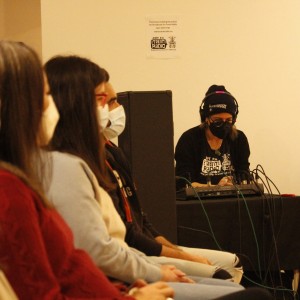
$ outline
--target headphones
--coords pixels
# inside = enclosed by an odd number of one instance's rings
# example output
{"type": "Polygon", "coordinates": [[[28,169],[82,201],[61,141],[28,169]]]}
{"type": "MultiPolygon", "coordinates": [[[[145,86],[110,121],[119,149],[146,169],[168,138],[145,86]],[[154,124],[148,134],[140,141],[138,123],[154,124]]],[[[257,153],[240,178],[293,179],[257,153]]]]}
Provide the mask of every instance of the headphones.
{"type": "Polygon", "coordinates": [[[236,108],[234,113],[233,120],[232,124],[234,124],[236,121],[238,113],[239,113],[238,104],[237,100],[228,92],[222,91],[216,91],[206,95],[204,99],[202,100],[199,111],[201,120],[201,123],[203,123],[208,115],[207,114],[207,109],[204,108],[209,104],[207,104],[207,100],[210,96],[218,94],[223,95],[228,95],[234,102],[236,108]]]}

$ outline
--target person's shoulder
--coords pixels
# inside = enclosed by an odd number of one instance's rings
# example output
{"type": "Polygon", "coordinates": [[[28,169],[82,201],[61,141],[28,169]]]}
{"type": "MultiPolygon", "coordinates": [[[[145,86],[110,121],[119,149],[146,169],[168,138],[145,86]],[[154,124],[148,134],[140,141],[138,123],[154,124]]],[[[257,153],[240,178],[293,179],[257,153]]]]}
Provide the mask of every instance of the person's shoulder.
{"type": "Polygon", "coordinates": [[[29,184],[28,179],[24,173],[16,167],[7,163],[0,162],[0,187],[3,193],[1,200],[5,201],[5,198],[9,202],[15,206],[22,205],[22,206],[27,205],[32,205],[33,202],[31,201],[34,197],[36,200],[36,194],[29,184]],[[23,201],[25,198],[31,200],[29,201],[23,201]],[[15,199],[12,202],[11,199],[15,199]]]}
{"type": "Polygon", "coordinates": [[[61,177],[64,176],[68,176],[68,175],[72,177],[87,176],[90,178],[94,179],[95,175],[94,174],[86,162],[81,158],[75,155],[67,153],[55,151],[54,151],[50,154],[52,155],[53,167],[53,173],[57,176],[61,177]]]}
{"type": "Polygon", "coordinates": [[[105,142],[105,147],[106,151],[112,155],[116,152],[120,152],[122,151],[120,147],[117,145],[109,141],[106,144],[105,142]]]}
{"type": "Polygon", "coordinates": [[[68,153],[56,151],[54,151],[51,153],[54,164],[66,167],[70,167],[78,165],[78,166],[82,166],[87,167],[87,165],[85,161],[81,158],[75,155],[68,153]]]}
{"type": "Polygon", "coordinates": [[[2,163],[0,163],[0,180],[1,184],[6,185],[10,183],[15,184],[21,184],[22,182],[19,177],[19,176],[16,175],[14,171],[11,170],[6,168],[7,167],[3,167],[2,163]]]}
{"type": "Polygon", "coordinates": [[[180,136],[180,140],[194,140],[196,139],[198,141],[202,139],[205,135],[204,136],[204,131],[199,125],[194,127],[193,127],[187,130],[180,136]]]}
{"type": "Polygon", "coordinates": [[[239,140],[243,139],[241,140],[247,139],[246,135],[243,131],[239,130],[237,130],[238,134],[237,135],[237,139],[241,139],[239,140]]]}
{"type": "Polygon", "coordinates": [[[20,169],[13,165],[2,161],[0,161],[0,177],[1,183],[4,187],[4,183],[10,184],[9,183],[22,185],[26,185],[24,182],[28,181],[28,178],[26,176],[20,169]]]}
{"type": "Polygon", "coordinates": [[[201,133],[202,131],[201,127],[199,125],[194,127],[193,127],[185,131],[182,135],[183,136],[190,136],[201,133]]]}
{"type": "Polygon", "coordinates": [[[116,144],[109,140],[107,140],[105,144],[105,147],[109,148],[114,147],[118,147],[116,144]]]}
{"type": "Polygon", "coordinates": [[[235,138],[229,142],[232,143],[234,145],[244,145],[248,144],[248,140],[247,137],[243,131],[239,130],[237,130],[237,134],[236,138],[235,138]]]}

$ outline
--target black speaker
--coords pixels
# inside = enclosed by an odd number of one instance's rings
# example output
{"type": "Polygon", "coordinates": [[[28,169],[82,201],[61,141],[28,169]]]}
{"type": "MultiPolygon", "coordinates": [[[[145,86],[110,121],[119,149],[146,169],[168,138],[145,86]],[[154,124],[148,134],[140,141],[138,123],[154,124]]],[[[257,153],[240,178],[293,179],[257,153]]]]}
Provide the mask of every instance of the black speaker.
{"type": "Polygon", "coordinates": [[[131,164],[133,174],[137,188],[138,195],[145,212],[147,213],[149,219],[162,234],[175,243],[177,238],[176,203],[174,159],[173,119],[172,104],[172,92],[167,90],[165,91],[133,91],[118,93],[118,102],[124,106],[126,117],[126,125],[125,129],[118,139],[118,144],[123,150],[127,156],[131,164]]]}

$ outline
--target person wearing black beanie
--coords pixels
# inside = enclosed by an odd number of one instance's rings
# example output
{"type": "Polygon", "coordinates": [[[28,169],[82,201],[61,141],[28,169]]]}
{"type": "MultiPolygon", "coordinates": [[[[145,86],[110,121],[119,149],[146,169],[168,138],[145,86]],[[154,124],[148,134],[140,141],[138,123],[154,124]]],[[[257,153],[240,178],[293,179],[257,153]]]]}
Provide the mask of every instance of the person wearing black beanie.
{"type": "MultiPolygon", "coordinates": [[[[178,141],[175,149],[176,171],[176,176],[188,179],[194,187],[209,185],[232,185],[234,177],[238,184],[242,180],[246,180],[249,173],[249,162],[250,150],[248,141],[246,135],[235,126],[239,110],[237,101],[233,95],[222,85],[211,85],[207,91],[204,98],[201,103],[199,111],[201,124],[188,130],[182,134],[178,141]]],[[[179,189],[185,185],[182,179],[177,182],[177,188],[179,189]]]]}

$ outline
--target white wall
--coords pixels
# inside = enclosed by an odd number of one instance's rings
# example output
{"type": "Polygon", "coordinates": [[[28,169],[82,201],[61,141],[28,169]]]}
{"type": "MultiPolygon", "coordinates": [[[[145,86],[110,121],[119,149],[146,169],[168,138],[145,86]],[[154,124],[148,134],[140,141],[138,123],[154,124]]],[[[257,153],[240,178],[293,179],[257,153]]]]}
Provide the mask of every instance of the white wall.
{"type": "Polygon", "coordinates": [[[40,0],[0,0],[0,39],[15,40],[24,42],[29,45],[37,51],[40,56],[42,47],[41,42],[41,13],[40,0]]]}
{"type": "Polygon", "coordinates": [[[270,178],[275,182],[282,193],[293,193],[300,194],[300,163],[298,157],[300,153],[299,131],[300,125],[300,0],[238,0],[90,0],[41,0],[43,60],[46,60],[55,54],[73,53],[89,57],[110,71],[112,81],[117,91],[138,90],[162,90],[169,89],[173,91],[174,135],[174,144],[185,130],[198,124],[199,118],[198,111],[200,103],[208,87],[212,84],[223,84],[238,99],[240,111],[237,125],[248,137],[251,148],[251,169],[260,163],[270,178]],[[181,32],[177,40],[181,48],[181,56],[177,59],[147,59],[146,54],[146,29],[145,16],[155,14],[175,14],[181,16],[179,25],[181,32]]]}
{"type": "Polygon", "coordinates": [[[4,32],[5,28],[4,23],[4,3],[3,1],[5,0],[0,0],[0,38],[3,38],[4,36],[4,32]]]}

